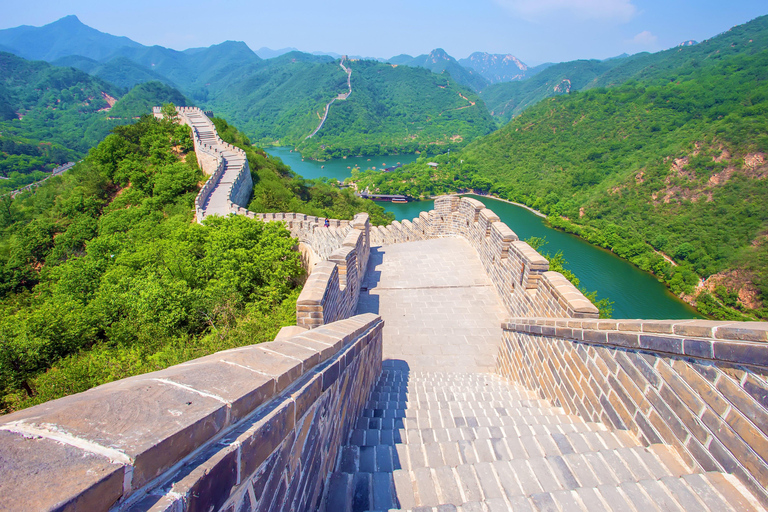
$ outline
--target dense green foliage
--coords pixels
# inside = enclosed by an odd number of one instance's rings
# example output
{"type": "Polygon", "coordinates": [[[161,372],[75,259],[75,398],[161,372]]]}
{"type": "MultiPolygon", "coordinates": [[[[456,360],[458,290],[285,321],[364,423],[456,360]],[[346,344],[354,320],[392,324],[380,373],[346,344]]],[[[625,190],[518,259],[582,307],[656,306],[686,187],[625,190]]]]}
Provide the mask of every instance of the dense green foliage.
{"type": "Polygon", "coordinates": [[[737,55],[753,55],[768,49],[768,16],[762,16],[694,46],[683,46],[652,54],[641,53],[628,57],[612,59],[604,61],[586,60],[567,62],[553,65],[527,80],[492,85],[482,91],[481,96],[501,126],[530,106],[548,97],[564,94],[570,91],[587,90],[592,88],[617,86],[631,80],[647,81],[659,79],[669,79],[678,74],[684,74],[698,68],[716,66],[722,61],[737,55]]]}
{"type": "MultiPolygon", "coordinates": [[[[495,126],[483,104],[469,88],[457,84],[467,83],[475,88],[485,84],[484,79],[462,67],[450,56],[445,55],[439,67],[428,66],[426,55],[418,58],[410,65],[430,67],[434,71],[451,73],[440,75],[419,68],[400,66],[397,70],[388,64],[376,62],[344,62],[352,68],[352,95],[348,100],[334,102],[325,127],[312,139],[305,140],[319,125],[328,103],[339,94],[347,92],[347,76],[334,58],[295,51],[263,61],[242,42],[229,41],[206,48],[189,49],[181,52],[157,46],[146,47],[129,40],[101,33],[83,25],[74,17],[68,17],[43,27],[22,27],[0,31],[0,42],[22,55],[28,46],[36,58],[56,59],[56,63],[69,65],[126,88],[146,81],[160,81],[176,88],[197,105],[209,109],[236,124],[258,145],[297,146],[306,157],[323,159],[331,156],[395,154],[416,151],[438,152],[463,146],[472,139],[490,132],[495,126]],[[79,37],[99,42],[104,48],[90,48],[79,37]],[[61,35],[65,29],[70,31],[73,40],[62,40],[61,35]]],[[[181,102],[179,98],[167,97],[165,101],[181,102]]],[[[113,116],[126,117],[124,112],[113,116]]]]}
{"type": "Polygon", "coordinates": [[[739,288],[700,293],[699,310],[714,317],[740,318],[745,315],[768,318],[768,283],[765,264],[768,248],[763,236],[768,228],[768,172],[763,155],[768,151],[768,50],[751,55],[741,54],[702,65],[685,65],[661,78],[551,98],[525,111],[502,129],[469,145],[464,151],[429,159],[439,164],[437,169],[428,166],[425,157],[400,171],[387,174],[364,173],[358,176],[358,186],[382,192],[432,195],[451,191],[477,189],[528,205],[549,214],[552,225],[573,231],[666,280],[675,293],[695,294],[699,279],[732,270],[741,276],[742,283],[763,298],[751,308],[732,296],[739,288]],[[675,259],[677,267],[666,262],[661,252],[675,259]]]}
{"type": "Polygon", "coordinates": [[[34,182],[43,179],[49,174],[44,171],[50,171],[62,163],[76,160],[77,153],[58,144],[42,142],[20,137],[7,133],[1,133],[0,139],[0,196],[34,182]]]}
{"type": "Polygon", "coordinates": [[[34,192],[0,202],[0,411],[24,407],[129,375],[155,370],[224,348],[272,339],[281,325],[293,324],[296,295],[303,270],[288,231],[280,223],[264,223],[241,216],[208,219],[204,227],[193,222],[192,205],[202,177],[193,153],[183,154],[193,148],[188,128],[146,116],[136,124],[117,128],[71,172],[49,180],[34,192]]]}
{"type": "Polygon", "coordinates": [[[50,171],[60,164],[77,160],[106,136],[111,128],[125,122],[114,117],[133,118],[150,112],[151,106],[173,101],[187,105],[185,98],[176,90],[156,82],[140,85],[122,97],[122,91],[114,86],[74,69],[52,66],[43,62],[30,62],[8,53],[0,53],[0,177],[9,179],[0,179],[0,195],[46,177],[50,171]],[[109,113],[109,102],[121,96],[109,113]]]}
{"type": "Polygon", "coordinates": [[[322,158],[355,155],[367,156],[419,151],[433,154],[464,146],[471,140],[488,133],[493,129],[494,123],[476,94],[459,85],[447,75],[437,75],[424,69],[401,66],[394,67],[373,61],[358,61],[345,64],[351,67],[353,93],[347,100],[334,102],[331,108],[332,113],[316,136],[299,144],[298,149],[305,155],[322,158]]]}
{"type": "Polygon", "coordinates": [[[565,259],[563,254],[560,250],[554,255],[548,252],[541,251],[547,244],[546,238],[538,237],[530,237],[524,241],[536,250],[549,261],[549,270],[560,273],[577,288],[589,300],[599,309],[599,318],[611,318],[613,310],[613,303],[609,298],[598,299],[596,291],[589,292],[584,288],[580,286],[580,281],[576,275],[568,268],[568,263],[565,259]]]}
{"type": "Polygon", "coordinates": [[[262,213],[283,212],[293,212],[338,219],[352,219],[355,214],[368,211],[371,225],[385,225],[394,221],[394,214],[384,211],[384,208],[372,201],[358,198],[350,187],[340,190],[335,183],[329,183],[319,180],[306,180],[297,175],[278,158],[270,157],[262,150],[251,145],[247,137],[221,118],[213,118],[220,138],[243,149],[246,153],[254,185],[252,198],[248,207],[250,211],[262,213]]]}
{"type": "Polygon", "coordinates": [[[151,70],[134,62],[123,56],[115,57],[105,62],[101,62],[78,55],[72,55],[52,61],[53,66],[73,67],[124,89],[128,90],[139,84],[149,82],[160,82],[172,87],[175,87],[169,80],[151,70]]]}
{"type": "Polygon", "coordinates": [[[110,110],[108,115],[112,118],[134,118],[152,112],[152,107],[168,103],[172,103],[177,106],[186,106],[190,105],[189,101],[177,90],[160,82],[154,81],[137,85],[126,94],[118,100],[110,110]]]}
{"type": "Polygon", "coordinates": [[[116,87],[74,69],[55,67],[43,62],[30,62],[8,53],[0,52],[0,131],[3,135],[56,143],[82,154],[100,141],[116,123],[108,121],[102,109],[108,108],[106,96],[118,97],[122,92],[116,87]]]}

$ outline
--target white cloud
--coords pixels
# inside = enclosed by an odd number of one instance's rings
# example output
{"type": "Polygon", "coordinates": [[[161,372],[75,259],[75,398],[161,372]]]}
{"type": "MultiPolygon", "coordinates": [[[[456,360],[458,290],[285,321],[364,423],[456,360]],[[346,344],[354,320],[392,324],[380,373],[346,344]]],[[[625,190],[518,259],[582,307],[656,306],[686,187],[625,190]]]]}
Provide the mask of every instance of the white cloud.
{"type": "Polygon", "coordinates": [[[508,9],[524,19],[531,21],[540,21],[549,15],[556,14],[572,16],[582,20],[592,19],[599,20],[614,20],[622,22],[629,21],[638,11],[637,7],[633,5],[632,0],[494,0],[500,5],[508,9]]]}
{"type": "Polygon", "coordinates": [[[636,45],[645,47],[652,46],[656,44],[658,39],[656,35],[653,34],[649,31],[646,30],[639,33],[632,38],[629,42],[636,45]]]}

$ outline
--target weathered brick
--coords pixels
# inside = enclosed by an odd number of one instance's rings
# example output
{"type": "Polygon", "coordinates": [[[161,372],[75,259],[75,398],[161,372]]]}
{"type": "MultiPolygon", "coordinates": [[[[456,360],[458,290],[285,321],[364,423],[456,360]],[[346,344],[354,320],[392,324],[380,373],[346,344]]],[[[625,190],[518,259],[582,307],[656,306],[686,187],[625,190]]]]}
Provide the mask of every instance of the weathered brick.
{"type": "Polygon", "coordinates": [[[227,405],[221,401],[174,385],[154,380],[153,373],[106,384],[82,393],[29,408],[3,417],[4,422],[23,420],[28,423],[54,425],[58,430],[86,440],[122,451],[134,459],[133,488],[138,488],[157,476],[216,434],[226,425],[227,405]],[[141,429],[136,428],[133,418],[141,418],[141,429]]]}
{"type": "Polygon", "coordinates": [[[639,343],[641,348],[657,352],[662,352],[676,354],[682,354],[682,339],[669,336],[662,336],[641,334],[639,337],[639,343]]]}
{"type": "Polygon", "coordinates": [[[295,405],[293,401],[286,401],[274,405],[274,407],[264,411],[254,425],[240,435],[237,440],[242,446],[242,459],[241,478],[246,478],[254,472],[275,450],[293,428],[295,424],[295,405]]]}
{"type": "Polygon", "coordinates": [[[194,459],[186,464],[172,480],[172,492],[177,493],[185,497],[186,510],[192,512],[214,510],[219,509],[229,497],[238,480],[238,447],[229,446],[224,448],[214,446],[200,454],[194,459]]]}
{"type": "Polygon", "coordinates": [[[760,366],[764,367],[768,366],[768,343],[757,343],[730,341],[720,341],[713,344],[714,358],[718,360],[760,366]]]}
{"type": "Polygon", "coordinates": [[[86,452],[68,445],[47,439],[35,438],[0,430],[0,493],[3,508],[9,510],[95,510],[108,508],[122,496],[125,466],[113,463],[105,457],[86,452]]]}

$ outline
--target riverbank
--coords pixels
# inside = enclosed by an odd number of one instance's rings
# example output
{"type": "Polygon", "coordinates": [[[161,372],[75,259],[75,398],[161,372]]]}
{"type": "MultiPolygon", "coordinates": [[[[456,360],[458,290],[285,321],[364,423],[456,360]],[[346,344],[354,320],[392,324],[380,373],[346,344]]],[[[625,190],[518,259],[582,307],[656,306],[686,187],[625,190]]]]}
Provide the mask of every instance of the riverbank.
{"type": "Polygon", "coordinates": [[[524,204],[511,201],[501,198],[492,194],[480,194],[473,192],[471,193],[460,193],[460,195],[471,195],[479,197],[489,197],[499,201],[514,205],[523,208],[540,217],[546,219],[547,215],[524,204]]]}

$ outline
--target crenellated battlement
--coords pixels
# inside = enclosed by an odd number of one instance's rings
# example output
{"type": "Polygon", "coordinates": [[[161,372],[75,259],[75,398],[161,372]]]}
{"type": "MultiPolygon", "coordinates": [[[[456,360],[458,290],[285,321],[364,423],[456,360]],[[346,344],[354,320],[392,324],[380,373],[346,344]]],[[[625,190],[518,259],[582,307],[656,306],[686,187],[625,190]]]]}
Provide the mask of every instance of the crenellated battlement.
{"type": "Polygon", "coordinates": [[[499,220],[498,216],[479,201],[471,198],[456,196],[444,196],[436,199],[434,210],[422,213],[411,221],[395,222],[387,226],[371,228],[372,245],[400,243],[444,237],[459,236],[466,239],[477,252],[500,297],[510,313],[515,316],[528,316],[598,318],[598,310],[581,292],[559,273],[549,271],[549,262],[527,243],[520,240],[511,228],[499,220]]]}

